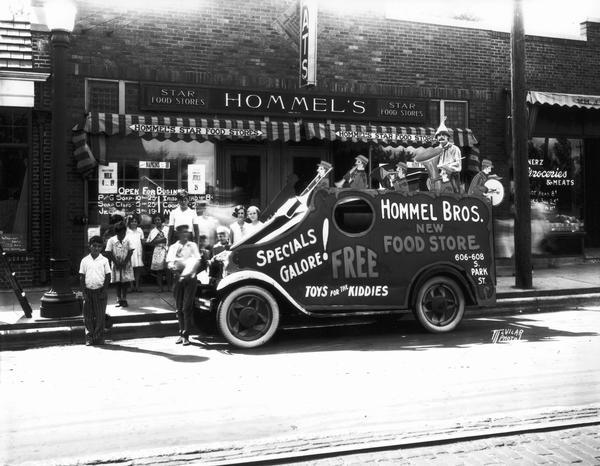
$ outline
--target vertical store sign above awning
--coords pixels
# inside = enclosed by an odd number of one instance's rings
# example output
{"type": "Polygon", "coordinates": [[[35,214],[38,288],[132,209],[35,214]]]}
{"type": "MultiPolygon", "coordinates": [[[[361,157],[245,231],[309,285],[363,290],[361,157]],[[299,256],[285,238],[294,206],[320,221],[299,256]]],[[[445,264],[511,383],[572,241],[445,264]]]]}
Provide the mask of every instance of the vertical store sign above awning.
{"type": "Polygon", "coordinates": [[[317,0],[302,0],[300,6],[300,87],[311,87],[316,86],[317,58],[317,8],[318,10],[317,0]]]}

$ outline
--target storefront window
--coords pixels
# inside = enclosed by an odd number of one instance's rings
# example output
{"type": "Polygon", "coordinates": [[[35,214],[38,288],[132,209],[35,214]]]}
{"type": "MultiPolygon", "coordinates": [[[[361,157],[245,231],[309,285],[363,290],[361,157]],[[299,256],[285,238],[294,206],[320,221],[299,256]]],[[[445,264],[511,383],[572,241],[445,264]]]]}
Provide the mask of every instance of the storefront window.
{"type": "Polygon", "coordinates": [[[445,126],[452,128],[469,128],[468,115],[468,105],[467,101],[443,100],[430,100],[428,105],[429,119],[429,124],[436,128],[445,117],[445,126]]]}
{"type": "Polygon", "coordinates": [[[2,109],[0,113],[0,236],[4,249],[8,251],[23,251],[27,249],[29,209],[28,169],[29,153],[29,111],[20,109],[2,109]]]}
{"type": "Polygon", "coordinates": [[[529,175],[532,218],[532,253],[537,254],[562,254],[575,252],[582,242],[577,239],[583,235],[584,227],[583,210],[582,156],[583,150],[583,140],[564,138],[532,138],[529,143],[529,175]]]}
{"type": "Polygon", "coordinates": [[[160,141],[156,139],[148,140],[132,137],[108,137],[107,142],[107,152],[108,166],[99,165],[98,176],[88,183],[89,210],[90,224],[95,225],[107,224],[111,213],[120,212],[125,215],[133,213],[140,214],[143,225],[150,225],[153,214],[161,214],[166,220],[170,211],[177,206],[175,195],[178,188],[183,188],[189,192],[191,204],[202,199],[211,200],[214,195],[215,175],[215,145],[211,142],[160,141]]]}

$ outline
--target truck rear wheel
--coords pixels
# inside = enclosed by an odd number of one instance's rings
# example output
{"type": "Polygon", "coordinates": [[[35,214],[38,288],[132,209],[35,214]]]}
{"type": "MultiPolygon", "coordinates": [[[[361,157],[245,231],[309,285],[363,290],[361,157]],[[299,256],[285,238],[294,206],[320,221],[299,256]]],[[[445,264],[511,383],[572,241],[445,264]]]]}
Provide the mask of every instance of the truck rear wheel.
{"type": "Polygon", "coordinates": [[[217,313],[217,323],[222,334],[229,343],[240,348],[252,348],[260,346],[268,342],[275,333],[279,325],[280,315],[279,307],[276,300],[270,292],[258,286],[244,286],[230,292],[220,303],[217,313]]]}
{"type": "Polygon", "coordinates": [[[452,331],[459,324],[463,317],[465,309],[465,301],[464,294],[461,288],[453,279],[443,276],[435,276],[425,281],[418,289],[414,306],[414,313],[417,319],[424,328],[430,332],[435,333],[440,333],[452,331]]]}

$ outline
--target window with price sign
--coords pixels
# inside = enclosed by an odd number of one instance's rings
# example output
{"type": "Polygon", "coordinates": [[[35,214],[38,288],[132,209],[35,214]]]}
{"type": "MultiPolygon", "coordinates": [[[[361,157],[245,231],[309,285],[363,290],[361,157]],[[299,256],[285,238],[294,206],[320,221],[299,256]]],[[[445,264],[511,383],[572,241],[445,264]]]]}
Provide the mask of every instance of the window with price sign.
{"type": "Polygon", "coordinates": [[[145,140],[138,137],[109,137],[107,141],[107,158],[108,164],[99,166],[96,179],[91,179],[88,186],[90,224],[107,224],[111,213],[120,212],[126,215],[133,213],[141,214],[142,224],[149,224],[153,215],[160,214],[166,219],[170,211],[177,206],[175,194],[180,187],[189,191],[191,203],[201,200],[210,200],[214,194],[215,174],[215,145],[211,142],[145,140]]]}

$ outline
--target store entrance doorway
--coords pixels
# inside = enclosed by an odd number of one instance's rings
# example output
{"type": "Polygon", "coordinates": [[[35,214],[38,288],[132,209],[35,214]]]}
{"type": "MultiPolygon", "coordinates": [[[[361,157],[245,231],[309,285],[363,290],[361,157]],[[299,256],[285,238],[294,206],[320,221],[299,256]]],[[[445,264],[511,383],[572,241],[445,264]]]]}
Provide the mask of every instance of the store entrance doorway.
{"type": "Polygon", "coordinates": [[[288,150],[288,155],[282,176],[284,180],[291,174],[296,175],[298,179],[293,187],[296,195],[301,193],[315,176],[317,165],[321,160],[328,161],[326,147],[290,147],[288,150]]]}
{"type": "Polygon", "coordinates": [[[586,246],[586,256],[600,257],[600,214],[600,188],[598,182],[598,175],[600,172],[600,139],[586,139],[585,143],[584,176],[584,225],[586,233],[585,248],[586,246]]]}
{"type": "Polygon", "coordinates": [[[247,207],[252,205],[262,208],[267,204],[266,186],[267,174],[266,163],[266,149],[262,146],[249,146],[247,147],[227,147],[224,149],[225,161],[224,185],[222,191],[223,197],[227,198],[227,201],[235,205],[240,204],[247,207]]]}

